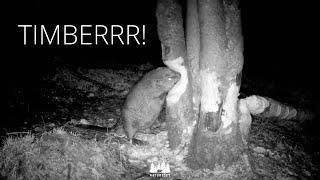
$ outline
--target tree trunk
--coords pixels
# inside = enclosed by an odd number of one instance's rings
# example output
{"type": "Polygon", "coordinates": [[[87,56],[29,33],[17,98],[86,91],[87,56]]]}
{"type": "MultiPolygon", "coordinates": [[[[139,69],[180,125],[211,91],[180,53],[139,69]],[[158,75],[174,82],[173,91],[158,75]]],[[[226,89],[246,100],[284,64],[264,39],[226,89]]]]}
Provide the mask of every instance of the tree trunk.
{"type": "Polygon", "coordinates": [[[183,7],[179,4],[179,0],[159,0],[156,11],[158,32],[162,48],[162,57],[165,65],[181,74],[181,78],[169,92],[166,98],[166,111],[167,131],[162,131],[156,134],[136,133],[136,138],[148,142],[143,146],[122,146],[122,150],[127,156],[130,162],[140,167],[147,164],[155,172],[164,169],[155,168],[154,162],[170,164],[171,172],[185,174],[189,172],[194,175],[192,170],[209,169],[213,171],[213,177],[209,179],[248,179],[252,174],[247,152],[247,142],[251,124],[251,114],[257,114],[264,112],[269,116],[279,116],[285,118],[297,117],[296,109],[288,108],[272,99],[254,98],[238,99],[241,82],[241,75],[243,63],[243,41],[241,29],[240,13],[236,0],[186,0],[186,13],[183,13],[183,7]],[[214,175],[217,171],[219,175],[214,175]]]}
{"type": "MultiPolygon", "coordinates": [[[[202,168],[214,169],[222,166],[227,168],[237,163],[245,153],[246,145],[245,141],[247,136],[241,134],[239,123],[240,115],[238,109],[238,98],[241,81],[241,74],[243,62],[242,48],[243,50],[240,18],[240,14],[236,1],[202,0],[187,0],[186,25],[186,41],[184,36],[181,6],[174,0],[159,0],[157,11],[158,27],[159,36],[162,44],[163,60],[168,67],[181,73],[182,77],[178,83],[169,93],[167,100],[167,106],[168,136],[170,144],[170,148],[175,149],[187,146],[187,156],[186,161],[190,167],[197,169],[202,168]]],[[[242,117],[243,124],[250,127],[251,115],[242,117]]]]}
{"type": "Polygon", "coordinates": [[[205,168],[214,169],[220,166],[230,167],[236,163],[245,151],[246,147],[241,134],[239,123],[240,116],[237,105],[239,92],[241,81],[241,74],[243,61],[242,48],[242,39],[240,19],[240,14],[235,3],[217,1],[199,0],[198,4],[200,27],[200,66],[201,92],[200,113],[190,150],[191,156],[193,157],[189,164],[195,168],[205,168]]]}
{"type": "Polygon", "coordinates": [[[184,131],[194,126],[196,112],[193,111],[192,100],[192,90],[190,80],[190,63],[187,58],[186,41],[185,43],[183,24],[182,13],[182,9],[177,0],[159,0],[157,8],[158,32],[162,48],[162,56],[164,63],[170,68],[180,73],[181,75],[181,79],[169,93],[166,99],[167,104],[166,107],[166,117],[169,141],[170,149],[180,149],[179,147],[183,146],[191,140],[191,130],[188,132],[184,131]]]}

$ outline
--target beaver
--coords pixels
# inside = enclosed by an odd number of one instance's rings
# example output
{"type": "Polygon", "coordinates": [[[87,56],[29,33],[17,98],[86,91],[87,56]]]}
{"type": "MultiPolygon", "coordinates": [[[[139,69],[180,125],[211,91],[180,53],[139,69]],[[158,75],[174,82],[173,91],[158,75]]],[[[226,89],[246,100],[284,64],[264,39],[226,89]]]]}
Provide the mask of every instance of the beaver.
{"type": "Polygon", "coordinates": [[[122,109],[123,123],[123,127],[127,138],[131,141],[135,134],[140,130],[144,130],[150,128],[157,119],[161,111],[165,101],[166,96],[168,92],[177,82],[180,78],[180,74],[168,68],[164,67],[160,67],[153,70],[144,75],[142,79],[135,84],[129,92],[126,98],[124,105],[122,109]]]}

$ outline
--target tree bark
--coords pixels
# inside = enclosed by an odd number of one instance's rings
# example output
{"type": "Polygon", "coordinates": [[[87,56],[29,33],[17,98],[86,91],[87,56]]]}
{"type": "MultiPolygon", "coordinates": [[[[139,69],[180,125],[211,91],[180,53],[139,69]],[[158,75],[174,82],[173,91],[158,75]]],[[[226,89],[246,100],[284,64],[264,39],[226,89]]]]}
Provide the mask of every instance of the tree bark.
{"type": "Polygon", "coordinates": [[[247,179],[252,173],[247,153],[247,142],[251,124],[251,115],[260,110],[269,110],[269,115],[278,115],[289,118],[296,114],[275,101],[268,98],[269,106],[254,106],[253,104],[267,101],[263,99],[253,100],[249,98],[238,100],[241,81],[241,75],[243,64],[243,41],[241,29],[240,12],[237,0],[186,0],[186,13],[183,13],[183,9],[178,0],[158,0],[157,11],[156,9],[158,33],[161,43],[163,61],[169,68],[180,73],[182,77],[169,92],[166,98],[166,111],[167,131],[162,131],[157,134],[144,134],[139,137],[143,140],[148,142],[146,146],[124,147],[130,160],[137,164],[162,160],[170,164],[170,169],[175,172],[180,171],[190,171],[190,169],[206,169],[222,171],[235,175],[225,179],[239,179],[239,173],[247,179]],[[277,111],[280,107],[282,112],[277,111]]]}
{"type": "Polygon", "coordinates": [[[157,20],[158,34],[161,42],[162,52],[162,56],[164,63],[170,68],[180,73],[181,75],[181,79],[169,93],[166,99],[166,117],[168,133],[169,143],[171,149],[175,149],[184,145],[190,141],[191,133],[185,131],[188,127],[192,127],[195,121],[194,117],[197,113],[193,111],[192,104],[192,90],[190,80],[190,63],[187,59],[186,43],[184,35],[182,12],[182,9],[177,0],[159,0],[157,8],[157,20]]]}
{"type": "Polygon", "coordinates": [[[174,149],[185,145],[189,145],[189,157],[187,160],[192,168],[208,168],[213,169],[217,166],[224,165],[226,168],[234,164],[244,152],[245,148],[239,125],[238,100],[239,90],[241,82],[241,74],[243,61],[242,50],[242,39],[240,17],[240,13],[236,1],[200,0],[187,0],[186,25],[186,41],[184,36],[181,6],[174,0],[159,0],[157,9],[158,29],[158,33],[162,44],[163,60],[168,67],[183,74],[180,82],[169,93],[167,100],[167,112],[168,136],[171,148],[174,149]],[[198,124],[193,132],[195,121],[198,124]],[[189,138],[193,136],[192,140],[189,138]]]}
{"type": "Polygon", "coordinates": [[[200,27],[198,13],[198,7],[197,0],[188,0],[186,6],[187,4],[186,10],[187,8],[186,17],[186,35],[187,55],[189,64],[190,72],[191,72],[190,83],[192,87],[193,97],[192,96],[193,102],[193,109],[197,112],[195,113],[199,112],[200,96],[201,95],[200,82],[199,70],[200,66],[199,67],[200,45],[200,27]]]}
{"type": "Polygon", "coordinates": [[[240,16],[236,2],[230,2],[214,0],[199,0],[198,4],[200,28],[200,66],[201,88],[200,112],[199,117],[192,142],[190,152],[192,157],[189,164],[195,168],[205,168],[214,169],[219,166],[229,167],[233,165],[245,151],[246,147],[241,134],[239,123],[240,116],[237,103],[241,81],[241,74],[243,61],[242,50],[242,40],[240,16]]]}
{"type": "Polygon", "coordinates": [[[247,112],[242,115],[238,108],[238,98],[241,81],[241,74],[243,62],[243,43],[241,31],[240,12],[236,1],[202,0],[187,0],[186,27],[183,26],[182,9],[177,0],[158,0],[157,12],[158,28],[159,37],[162,45],[162,57],[165,64],[170,68],[181,73],[181,79],[177,84],[169,93],[167,97],[167,114],[166,118],[168,126],[168,137],[170,147],[173,151],[177,149],[184,150],[186,153],[184,158],[189,167],[196,169],[205,168],[213,170],[218,167],[224,167],[228,168],[236,164],[240,161],[243,162],[243,155],[245,155],[247,134],[242,134],[240,128],[240,123],[248,130],[251,123],[251,116],[247,112]]]}
{"type": "Polygon", "coordinates": [[[286,120],[291,120],[293,119],[299,122],[304,122],[308,120],[312,120],[315,118],[315,114],[312,112],[306,109],[297,108],[279,102],[273,99],[266,97],[265,97],[253,95],[241,100],[240,99],[241,103],[245,103],[250,113],[250,114],[267,118],[272,117],[279,119],[286,120]]]}

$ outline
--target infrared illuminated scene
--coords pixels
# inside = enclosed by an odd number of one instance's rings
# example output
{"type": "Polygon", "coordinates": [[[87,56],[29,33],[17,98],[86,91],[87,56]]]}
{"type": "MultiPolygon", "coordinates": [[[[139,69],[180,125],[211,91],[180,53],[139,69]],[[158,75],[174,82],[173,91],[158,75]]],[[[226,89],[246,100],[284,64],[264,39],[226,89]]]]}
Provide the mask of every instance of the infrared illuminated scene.
{"type": "Polygon", "coordinates": [[[318,68],[314,41],[316,17],[311,2],[280,1],[252,2],[241,0],[173,0],[107,1],[98,0],[86,1],[46,1],[36,0],[26,1],[18,0],[7,6],[9,12],[3,26],[3,42],[2,71],[6,89],[5,114],[2,119],[0,129],[0,179],[69,179],[152,180],[156,179],[227,180],[267,179],[273,180],[320,179],[320,141],[319,122],[320,102],[318,84],[318,68]]]}

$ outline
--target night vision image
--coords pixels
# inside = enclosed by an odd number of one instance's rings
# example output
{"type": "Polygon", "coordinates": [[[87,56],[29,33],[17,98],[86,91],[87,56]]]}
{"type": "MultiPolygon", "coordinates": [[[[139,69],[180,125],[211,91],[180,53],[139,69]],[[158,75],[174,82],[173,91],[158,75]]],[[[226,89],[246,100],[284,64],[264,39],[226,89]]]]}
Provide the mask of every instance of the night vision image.
{"type": "Polygon", "coordinates": [[[0,131],[0,179],[50,179],[152,180],[159,179],[236,180],[262,179],[271,180],[320,179],[320,143],[319,120],[320,102],[318,84],[315,31],[315,6],[310,2],[280,1],[252,2],[241,0],[176,0],[104,1],[100,0],[84,1],[46,1],[38,0],[24,1],[18,0],[5,7],[8,11],[3,25],[3,42],[2,70],[6,88],[5,115],[2,119],[0,131]]]}

